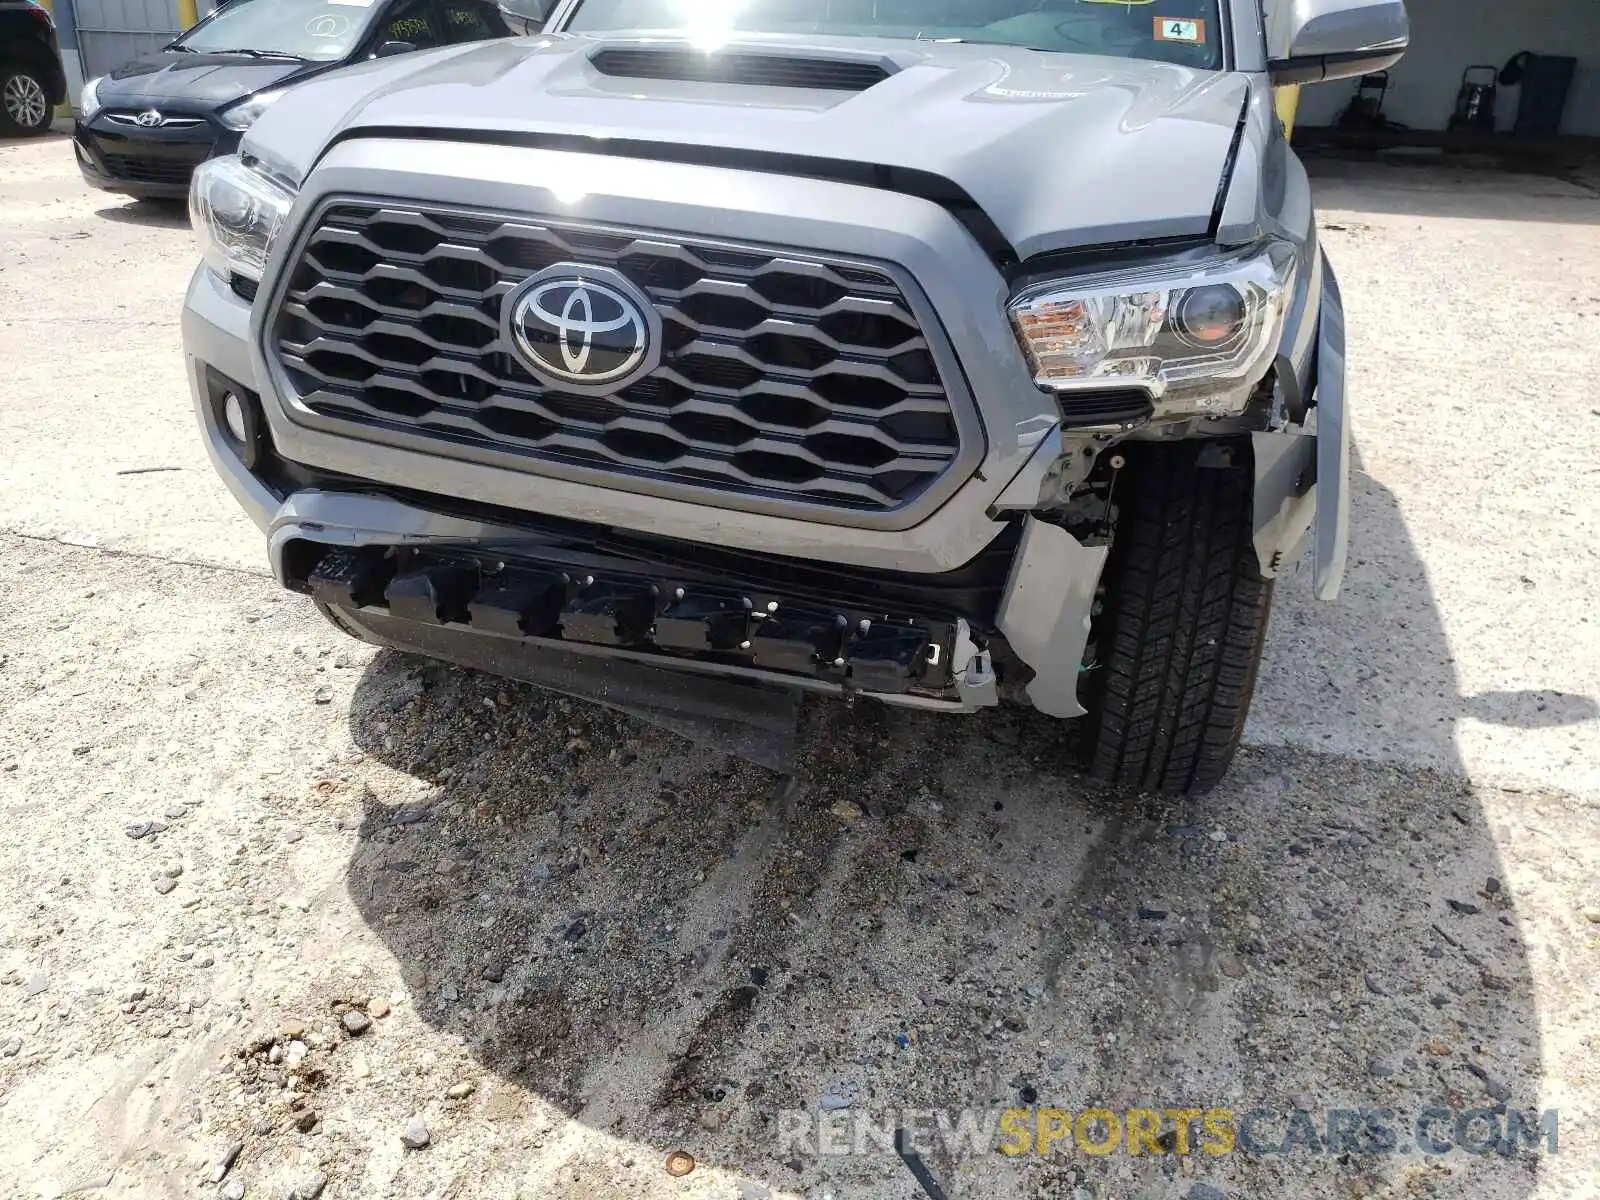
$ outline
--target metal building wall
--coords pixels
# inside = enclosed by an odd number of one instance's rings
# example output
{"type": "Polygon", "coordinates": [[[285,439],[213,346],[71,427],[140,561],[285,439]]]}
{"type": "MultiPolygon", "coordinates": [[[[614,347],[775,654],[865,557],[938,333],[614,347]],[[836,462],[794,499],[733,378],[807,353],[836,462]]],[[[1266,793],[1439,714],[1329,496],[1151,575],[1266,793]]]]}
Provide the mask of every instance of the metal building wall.
{"type": "MultiPolygon", "coordinates": [[[[1390,119],[1420,130],[1444,129],[1452,112],[1464,68],[1477,63],[1501,68],[1513,54],[1527,49],[1536,53],[1578,56],[1579,63],[1560,132],[1568,135],[1600,137],[1600,0],[1407,0],[1412,23],[1412,44],[1407,56],[1391,73],[1391,87],[1385,111],[1390,119]]],[[[1356,88],[1353,82],[1338,82],[1306,88],[1299,115],[1301,125],[1325,125],[1335,122],[1356,88]]],[[[1497,107],[1499,130],[1509,130],[1515,122],[1519,89],[1500,88],[1497,107]]]]}
{"type": "Polygon", "coordinates": [[[72,0],[83,72],[87,78],[102,74],[127,61],[158,49],[182,30],[179,0],[72,0]]]}

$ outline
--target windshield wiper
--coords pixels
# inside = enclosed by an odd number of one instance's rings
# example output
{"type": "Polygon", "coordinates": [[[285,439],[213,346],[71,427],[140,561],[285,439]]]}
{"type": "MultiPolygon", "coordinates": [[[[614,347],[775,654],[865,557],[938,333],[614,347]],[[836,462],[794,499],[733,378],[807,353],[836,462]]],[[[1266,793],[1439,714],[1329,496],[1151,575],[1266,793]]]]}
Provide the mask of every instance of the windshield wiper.
{"type": "Polygon", "coordinates": [[[164,48],[171,51],[190,53],[199,53],[189,46],[184,44],[173,43],[164,48]]]}
{"type": "Polygon", "coordinates": [[[233,48],[208,51],[208,53],[223,55],[240,55],[258,59],[271,58],[290,59],[303,62],[308,60],[303,56],[289,52],[272,50],[261,50],[250,48],[233,48]]]}
{"type": "Polygon", "coordinates": [[[1002,39],[977,37],[937,36],[919,34],[915,38],[916,42],[940,45],[980,45],[1001,46],[1043,53],[1052,53],[1063,52],[1061,47],[1034,46],[1002,39]]]}

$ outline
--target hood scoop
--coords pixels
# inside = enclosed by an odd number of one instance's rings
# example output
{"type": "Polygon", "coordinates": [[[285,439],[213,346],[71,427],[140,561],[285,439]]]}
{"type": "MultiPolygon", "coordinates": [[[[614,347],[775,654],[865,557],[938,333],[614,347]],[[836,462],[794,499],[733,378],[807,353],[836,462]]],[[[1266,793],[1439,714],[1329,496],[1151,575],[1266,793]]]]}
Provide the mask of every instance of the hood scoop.
{"type": "Polygon", "coordinates": [[[591,55],[590,62],[598,72],[611,77],[794,88],[861,93],[889,78],[897,68],[887,60],[726,50],[708,52],[687,46],[660,47],[603,47],[591,55]]]}

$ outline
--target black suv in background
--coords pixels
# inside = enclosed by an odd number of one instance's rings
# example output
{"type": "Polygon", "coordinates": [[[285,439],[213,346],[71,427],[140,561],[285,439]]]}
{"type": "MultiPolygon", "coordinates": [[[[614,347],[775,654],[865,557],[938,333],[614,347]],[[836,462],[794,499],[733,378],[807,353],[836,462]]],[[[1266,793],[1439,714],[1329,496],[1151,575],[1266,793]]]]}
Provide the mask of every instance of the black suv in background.
{"type": "Polygon", "coordinates": [[[234,152],[244,131],[292,85],[354,62],[510,34],[493,0],[231,0],[160,51],[85,84],[75,134],[78,161],[86,181],[96,187],[143,197],[183,197],[195,166],[214,155],[234,152]]]}
{"type": "Polygon", "coordinates": [[[0,136],[38,135],[49,129],[56,107],[66,99],[66,85],[54,23],[49,12],[32,0],[0,0],[0,136]]]}

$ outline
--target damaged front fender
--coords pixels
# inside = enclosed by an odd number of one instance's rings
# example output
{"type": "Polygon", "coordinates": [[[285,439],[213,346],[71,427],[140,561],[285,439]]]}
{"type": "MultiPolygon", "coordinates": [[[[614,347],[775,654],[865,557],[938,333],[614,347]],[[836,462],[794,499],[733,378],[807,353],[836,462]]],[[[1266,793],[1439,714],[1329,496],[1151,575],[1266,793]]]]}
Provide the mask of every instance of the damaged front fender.
{"type": "Polygon", "coordinates": [[[1304,424],[1252,434],[1255,469],[1254,492],[1254,543],[1263,576],[1271,578],[1298,558],[1310,538],[1313,552],[1315,594],[1325,602],[1336,599],[1341,589],[1348,557],[1351,447],[1345,387],[1345,324],[1340,291],[1331,266],[1324,261],[1312,407],[1304,424]]]}
{"type": "Polygon", "coordinates": [[[1314,414],[1317,432],[1317,510],[1314,537],[1316,595],[1325,602],[1336,599],[1342,586],[1348,559],[1352,449],[1346,397],[1345,325],[1341,294],[1331,266],[1325,262],[1322,315],[1319,329],[1317,385],[1314,414]]]}

